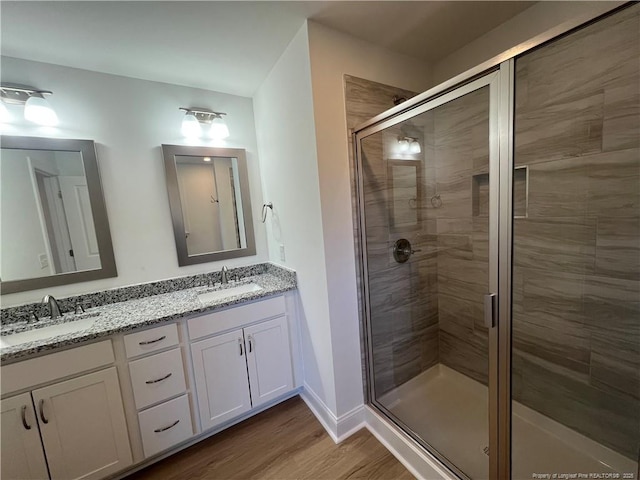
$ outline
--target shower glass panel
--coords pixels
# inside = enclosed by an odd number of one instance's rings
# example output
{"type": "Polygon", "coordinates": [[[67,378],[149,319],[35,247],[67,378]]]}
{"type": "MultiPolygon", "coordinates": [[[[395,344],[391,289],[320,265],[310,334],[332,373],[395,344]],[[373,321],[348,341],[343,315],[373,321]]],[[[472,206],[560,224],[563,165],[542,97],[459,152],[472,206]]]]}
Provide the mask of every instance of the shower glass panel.
{"type": "Polygon", "coordinates": [[[563,478],[637,478],[640,441],[640,19],[640,4],[636,4],[589,26],[517,58],[515,77],[515,110],[512,353],[512,478],[534,478],[534,474],[576,474],[584,476],[563,478]],[[619,476],[593,476],[613,473],[619,476]]]}
{"type": "MultiPolygon", "coordinates": [[[[360,183],[366,287],[369,317],[369,377],[372,402],[457,472],[473,478],[489,478],[489,393],[489,334],[483,320],[483,297],[490,291],[489,250],[490,210],[490,134],[493,87],[487,80],[458,94],[452,93],[449,100],[416,108],[417,112],[403,121],[391,120],[389,125],[362,139],[360,143],[360,183]]],[[[492,146],[492,158],[498,154],[492,146]]]]}

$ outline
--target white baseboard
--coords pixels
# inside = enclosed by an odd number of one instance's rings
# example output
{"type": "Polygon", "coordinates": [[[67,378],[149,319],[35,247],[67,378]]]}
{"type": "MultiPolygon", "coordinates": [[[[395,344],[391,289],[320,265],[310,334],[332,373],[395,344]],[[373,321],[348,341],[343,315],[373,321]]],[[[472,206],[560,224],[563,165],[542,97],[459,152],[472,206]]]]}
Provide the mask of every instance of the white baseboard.
{"type": "Polygon", "coordinates": [[[430,480],[455,480],[458,478],[454,474],[446,469],[438,460],[416,445],[412,439],[385,420],[369,406],[364,406],[364,414],[367,429],[407,468],[412,475],[419,479],[430,480]]]}
{"type": "Polygon", "coordinates": [[[364,416],[365,410],[364,405],[360,405],[348,412],[338,417],[331,411],[317,394],[305,383],[300,395],[303,400],[325,429],[335,443],[338,444],[353,434],[366,426],[364,416]]]}

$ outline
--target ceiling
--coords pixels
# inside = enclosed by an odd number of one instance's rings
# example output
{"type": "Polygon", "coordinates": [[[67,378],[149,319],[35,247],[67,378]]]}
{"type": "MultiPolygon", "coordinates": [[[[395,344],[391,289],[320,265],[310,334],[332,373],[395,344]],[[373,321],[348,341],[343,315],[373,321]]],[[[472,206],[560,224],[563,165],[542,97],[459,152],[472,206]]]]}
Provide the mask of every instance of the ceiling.
{"type": "Polygon", "coordinates": [[[307,18],[378,45],[429,62],[435,62],[529,7],[535,2],[397,1],[174,1],[170,2],[152,1],[67,1],[4,1],[0,3],[0,51],[3,55],[149,80],[207,89],[244,96],[252,96],[295,34],[307,18]]]}

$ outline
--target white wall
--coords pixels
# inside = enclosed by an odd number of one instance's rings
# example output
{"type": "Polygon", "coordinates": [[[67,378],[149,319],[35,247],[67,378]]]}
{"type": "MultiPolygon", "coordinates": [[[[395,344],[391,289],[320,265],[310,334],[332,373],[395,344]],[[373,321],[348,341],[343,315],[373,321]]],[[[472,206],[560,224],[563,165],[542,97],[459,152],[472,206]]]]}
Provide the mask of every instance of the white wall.
{"type": "Polygon", "coordinates": [[[236,266],[266,261],[268,257],[264,227],[259,220],[262,197],[252,104],[252,99],[209,91],[140,80],[6,57],[1,57],[2,82],[26,84],[55,92],[49,99],[59,116],[60,125],[54,129],[27,125],[23,120],[0,127],[1,134],[86,139],[95,140],[119,277],[2,296],[2,306],[8,306],[41,299],[45,292],[59,297],[144,282],[216,270],[224,264],[236,266]],[[232,136],[218,145],[246,149],[255,229],[257,254],[249,257],[186,267],[178,267],[166,189],[161,144],[185,144],[179,130],[183,114],[177,108],[181,107],[198,106],[227,112],[226,120],[232,136]]]}
{"type": "Polygon", "coordinates": [[[325,266],[324,247],[312,98],[307,26],[303,25],[259,88],[254,97],[255,122],[261,162],[264,197],[266,202],[273,202],[273,212],[269,212],[266,221],[269,243],[269,259],[294,269],[297,273],[300,304],[300,323],[305,384],[335,413],[335,386],[328,304],[327,280],[325,266]],[[280,245],[284,245],[286,260],[280,259],[280,245]]]}
{"type": "Polygon", "coordinates": [[[431,78],[429,67],[418,60],[389,51],[315,23],[309,21],[309,41],[320,191],[323,237],[329,304],[331,338],[336,387],[336,416],[340,417],[362,403],[361,352],[359,338],[359,324],[357,304],[356,274],[348,151],[349,135],[347,131],[344,92],[344,74],[351,75],[382,83],[420,92],[429,86],[431,78]]]}
{"type": "Polygon", "coordinates": [[[436,63],[433,70],[433,86],[438,84],[520,44],[561,25],[566,24],[574,27],[608,11],[626,2],[612,1],[540,1],[506,22],[436,63]]]}

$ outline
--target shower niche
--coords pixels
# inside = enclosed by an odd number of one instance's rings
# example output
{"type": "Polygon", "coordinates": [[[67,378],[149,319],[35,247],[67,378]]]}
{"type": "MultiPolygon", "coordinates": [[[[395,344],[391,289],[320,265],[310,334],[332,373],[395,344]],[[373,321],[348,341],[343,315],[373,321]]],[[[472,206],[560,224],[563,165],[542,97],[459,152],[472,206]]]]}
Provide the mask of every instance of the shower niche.
{"type": "MultiPolygon", "coordinates": [[[[513,212],[514,218],[527,218],[528,214],[528,166],[520,166],[514,168],[513,175],[513,212]]],[[[472,215],[475,217],[487,217],[489,210],[489,173],[480,173],[472,176],[472,215]]]]}

